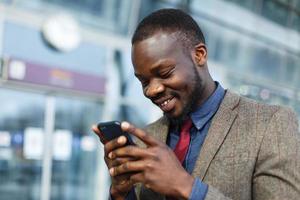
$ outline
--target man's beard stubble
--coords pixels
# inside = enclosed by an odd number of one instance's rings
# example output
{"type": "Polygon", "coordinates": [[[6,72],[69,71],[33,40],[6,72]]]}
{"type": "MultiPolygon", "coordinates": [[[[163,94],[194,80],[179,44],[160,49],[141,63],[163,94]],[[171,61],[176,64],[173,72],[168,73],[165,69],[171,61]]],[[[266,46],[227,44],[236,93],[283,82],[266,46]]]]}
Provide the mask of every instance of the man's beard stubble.
{"type": "MultiPolygon", "coordinates": [[[[193,89],[187,99],[188,99],[187,103],[185,104],[182,112],[181,115],[175,118],[173,117],[171,117],[166,114],[165,115],[170,121],[173,127],[174,127],[177,129],[179,129],[183,123],[188,117],[188,115],[196,108],[200,97],[203,90],[203,82],[198,73],[196,69],[196,67],[194,67],[195,74],[194,78],[193,82],[194,81],[193,89]]],[[[177,96],[178,96],[177,92],[172,95],[177,96]]]]}

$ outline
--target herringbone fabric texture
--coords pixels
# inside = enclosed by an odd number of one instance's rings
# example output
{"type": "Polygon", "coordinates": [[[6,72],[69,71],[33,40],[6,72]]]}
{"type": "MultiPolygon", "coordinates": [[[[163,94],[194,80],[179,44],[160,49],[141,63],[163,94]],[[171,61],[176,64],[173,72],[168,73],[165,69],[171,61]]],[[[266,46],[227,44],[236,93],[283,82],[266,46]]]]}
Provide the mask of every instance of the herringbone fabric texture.
{"type": "MultiPolygon", "coordinates": [[[[217,112],[214,117],[198,158],[192,175],[199,178],[209,186],[208,192],[206,196],[206,200],[300,200],[300,139],[296,115],[290,109],[283,107],[266,105],[240,96],[229,91],[228,90],[217,112]]],[[[145,130],[150,134],[162,141],[166,142],[168,132],[169,122],[164,116],[156,122],[148,126],[145,130]]],[[[166,198],[142,186],[136,188],[138,199],[143,200],[162,200],[166,198]]]]}

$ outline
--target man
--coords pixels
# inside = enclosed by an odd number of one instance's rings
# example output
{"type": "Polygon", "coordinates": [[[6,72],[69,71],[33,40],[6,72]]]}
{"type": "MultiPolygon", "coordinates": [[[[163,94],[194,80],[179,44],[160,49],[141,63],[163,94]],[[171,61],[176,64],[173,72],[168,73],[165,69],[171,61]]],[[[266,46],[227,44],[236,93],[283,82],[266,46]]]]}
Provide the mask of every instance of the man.
{"type": "MultiPolygon", "coordinates": [[[[197,200],[234,199],[249,200],[300,199],[300,146],[297,119],[293,112],[286,108],[266,105],[240,96],[228,90],[224,90],[218,82],[214,82],[209,73],[207,62],[207,50],[202,32],[195,21],[188,15],[178,9],[162,9],[151,14],[140,22],[132,39],[132,60],[135,74],[142,84],[144,95],[148,98],[163,111],[164,116],[143,130],[135,127],[127,122],[122,122],[122,129],[137,137],[139,146],[124,146],[127,138],[121,137],[105,144],[105,158],[112,180],[110,192],[112,198],[116,200],[123,199],[170,199],[193,199],[197,200]]],[[[98,133],[98,129],[93,127],[94,132],[98,133]]]]}

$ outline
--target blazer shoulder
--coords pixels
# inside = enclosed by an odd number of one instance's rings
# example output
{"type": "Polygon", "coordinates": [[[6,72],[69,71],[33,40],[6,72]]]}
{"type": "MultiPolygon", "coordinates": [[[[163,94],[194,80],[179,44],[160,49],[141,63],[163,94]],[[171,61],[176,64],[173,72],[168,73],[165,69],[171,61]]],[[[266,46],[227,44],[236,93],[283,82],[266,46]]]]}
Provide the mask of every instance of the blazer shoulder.
{"type": "Polygon", "coordinates": [[[250,99],[246,97],[241,96],[239,104],[236,109],[238,109],[239,117],[240,120],[244,121],[250,121],[253,123],[255,123],[257,128],[262,131],[267,129],[273,121],[284,122],[282,123],[291,122],[295,125],[294,126],[298,127],[298,122],[297,117],[294,111],[290,108],[286,106],[278,105],[272,105],[256,101],[257,100],[250,99]]]}
{"type": "Polygon", "coordinates": [[[224,98],[220,107],[224,107],[229,108],[232,110],[238,111],[239,115],[250,115],[257,112],[263,112],[264,114],[265,115],[270,117],[272,115],[276,112],[277,112],[280,107],[281,106],[275,105],[271,105],[254,100],[236,93],[230,90],[227,90],[224,98]]]}
{"type": "Polygon", "coordinates": [[[245,97],[241,96],[240,101],[239,107],[239,111],[243,114],[247,115],[248,114],[252,114],[254,113],[258,116],[256,117],[267,118],[271,118],[275,113],[284,108],[283,106],[276,105],[272,105],[261,102],[245,97]]]}
{"type": "Polygon", "coordinates": [[[145,126],[143,129],[149,133],[150,135],[154,135],[155,137],[155,134],[158,132],[156,131],[160,132],[162,127],[167,127],[169,126],[169,122],[167,118],[168,117],[163,116],[162,117],[151,123],[145,126]]]}
{"type": "Polygon", "coordinates": [[[272,118],[274,122],[274,117],[279,117],[282,121],[286,121],[291,118],[294,122],[297,118],[294,112],[290,108],[283,106],[275,105],[271,105],[251,99],[240,95],[233,92],[229,90],[225,96],[223,102],[232,102],[233,99],[238,99],[237,104],[235,103],[225,104],[228,105],[236,105],[234,106],[227,106],[235,112],[237,112],[238,116],[238,120],[239,124],[252,124],[251,128],[252,127],[256,127],[256,131],[263,132],[265,131],[268,125],[272,120],[272,118]]]}

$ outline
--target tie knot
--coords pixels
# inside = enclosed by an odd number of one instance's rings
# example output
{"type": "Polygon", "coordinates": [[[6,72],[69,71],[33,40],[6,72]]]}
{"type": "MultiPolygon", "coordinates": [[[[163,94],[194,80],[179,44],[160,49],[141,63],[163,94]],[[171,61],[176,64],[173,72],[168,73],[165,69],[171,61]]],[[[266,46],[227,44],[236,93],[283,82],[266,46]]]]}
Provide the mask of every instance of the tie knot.
{"type": "Polygon", "coordinates": [[[184,130],[184,132],[188,131],[188,133],[191,128],[193,124],[193,123],[190,117],[184,121],[181,128],[181,132],[183,132],[184,130]]]}

